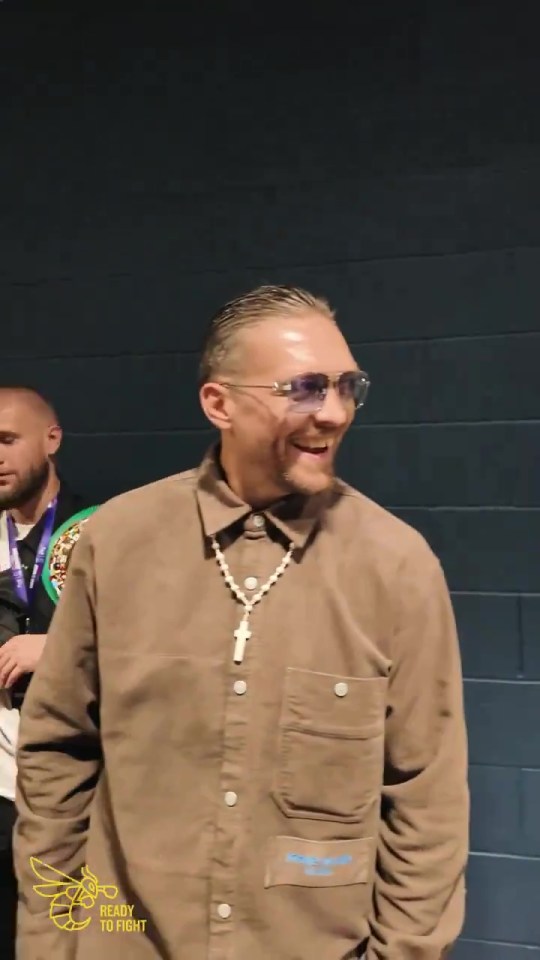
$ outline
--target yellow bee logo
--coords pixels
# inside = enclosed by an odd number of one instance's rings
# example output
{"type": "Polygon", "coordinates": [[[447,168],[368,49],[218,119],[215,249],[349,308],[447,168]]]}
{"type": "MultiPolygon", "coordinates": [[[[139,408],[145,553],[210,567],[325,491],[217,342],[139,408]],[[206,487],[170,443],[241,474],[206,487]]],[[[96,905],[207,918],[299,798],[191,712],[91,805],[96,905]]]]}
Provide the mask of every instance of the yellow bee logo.
{"type": "Polygon", "coordinates": [[[76,908],[88,910],[93,907],[99,895],[103,894],[107,899],[115,899],[118,895],[118,888],[113,885],[100,885],[96,876],[89,870],[87,866],[83,866],[81,879],[77,880],[70,876],[52,867],[35,857],[31,857],[30,861],[33,872],[38,878],[45,882],[33,886],[34,891],[39,895],[51,899],[49,917],[59,929],[71,931],[83,929],[88,926],[92,918],[88,917],[83,921],[78,921],[73,918],[76,908]]]}

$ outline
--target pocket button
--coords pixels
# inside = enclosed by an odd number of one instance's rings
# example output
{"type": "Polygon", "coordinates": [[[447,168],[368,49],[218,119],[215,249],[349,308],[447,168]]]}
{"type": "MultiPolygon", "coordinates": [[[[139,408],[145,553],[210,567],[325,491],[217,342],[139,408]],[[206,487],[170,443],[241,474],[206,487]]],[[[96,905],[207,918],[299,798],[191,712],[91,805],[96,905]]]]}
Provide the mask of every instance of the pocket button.
{"type": "Polygon", "coordinates": [[[347,682],[339,682],[335,684],[334,689],[336,696],[341,697],[345,697],[348,693],[349,688],[347,682]]]}

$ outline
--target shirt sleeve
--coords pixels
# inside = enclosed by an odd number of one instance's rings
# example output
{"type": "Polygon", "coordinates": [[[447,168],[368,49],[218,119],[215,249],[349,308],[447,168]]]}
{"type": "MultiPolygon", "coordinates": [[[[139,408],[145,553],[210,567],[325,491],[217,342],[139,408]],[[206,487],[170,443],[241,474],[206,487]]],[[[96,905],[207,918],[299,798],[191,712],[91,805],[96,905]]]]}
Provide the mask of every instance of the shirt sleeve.
{"type": "Polygon", "coordinates": [[[55,960],[68,960],[75,955],[76,937],[57,928],[49,916],[51,901],[35,892],[34,885],[39,883],[31,867],[32,856],[71,876],[79,877],[84,862],[90,807],[101,767],[98,706],[98,688],[95,635],[92,549],[84,531],[72,554],[69,573],[47,640],[42,658],[28,691],[21,714],[18,749],[18,773],[16,802],[18,814],[14,837],[14,859],[19,888],[17,960],[39,960],[54,956],[55,960]]]}
{"type": "Polygon", "coordinates": [[[370,939],[365,960],[442,960],[461,931],[464,915],[464,875],[468,851],[469,797],[467,783],[467,750],[460,656],[453,613],[447,586],[438,562],[422,540],[422,552],[403,564],[399,574],[397,623],[391,646],[391,666],[385,740],[385,770],[370,939]]]}

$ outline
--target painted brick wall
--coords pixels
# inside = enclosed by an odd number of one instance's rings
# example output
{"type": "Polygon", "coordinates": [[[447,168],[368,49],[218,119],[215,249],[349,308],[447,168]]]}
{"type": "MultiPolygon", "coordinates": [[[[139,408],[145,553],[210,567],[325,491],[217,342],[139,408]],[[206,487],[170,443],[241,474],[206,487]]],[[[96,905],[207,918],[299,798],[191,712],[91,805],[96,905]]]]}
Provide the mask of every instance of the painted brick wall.
{"type": "Polygon", "coordinates": [[[140,5],[126,16],[93,5],[5,1],[0,5],[0,74],[2,94],[0,318],[0,383],[31,382],[57,402],[67,430],[63,469],[75,485],[98,499],[194,464],[209,441],[195,395],[196,356],[203,323],[222,300],[264,280],[300,283],[329,296],[338,309],[344,329],[375,385],[367,406],[345,445],[340,466],[345,478],[422,530],[442,559],[451,588],[460,631],[466,680],[473,804],[468,919],[456,960],[519,960],[540,955],[540,288],[539,70],[531,4],[332,4],[332,13],[269,7],[261,29],[247,3],[228,4],[214,17],[189,3],[175,16],[140,5]]]}

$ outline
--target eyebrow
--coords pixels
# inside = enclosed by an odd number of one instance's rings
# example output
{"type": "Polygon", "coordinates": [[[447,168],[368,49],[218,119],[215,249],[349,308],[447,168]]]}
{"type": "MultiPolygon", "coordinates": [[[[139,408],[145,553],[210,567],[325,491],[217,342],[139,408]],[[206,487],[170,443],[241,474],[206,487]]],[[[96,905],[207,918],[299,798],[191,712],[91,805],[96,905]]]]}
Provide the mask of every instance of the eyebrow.
{"type": "Polygon", "coordinates": [[[7,439],[17,439],[19,435],[15,432],[7,430],[0,430],[0,442],[4,442],[7,439]]]}

